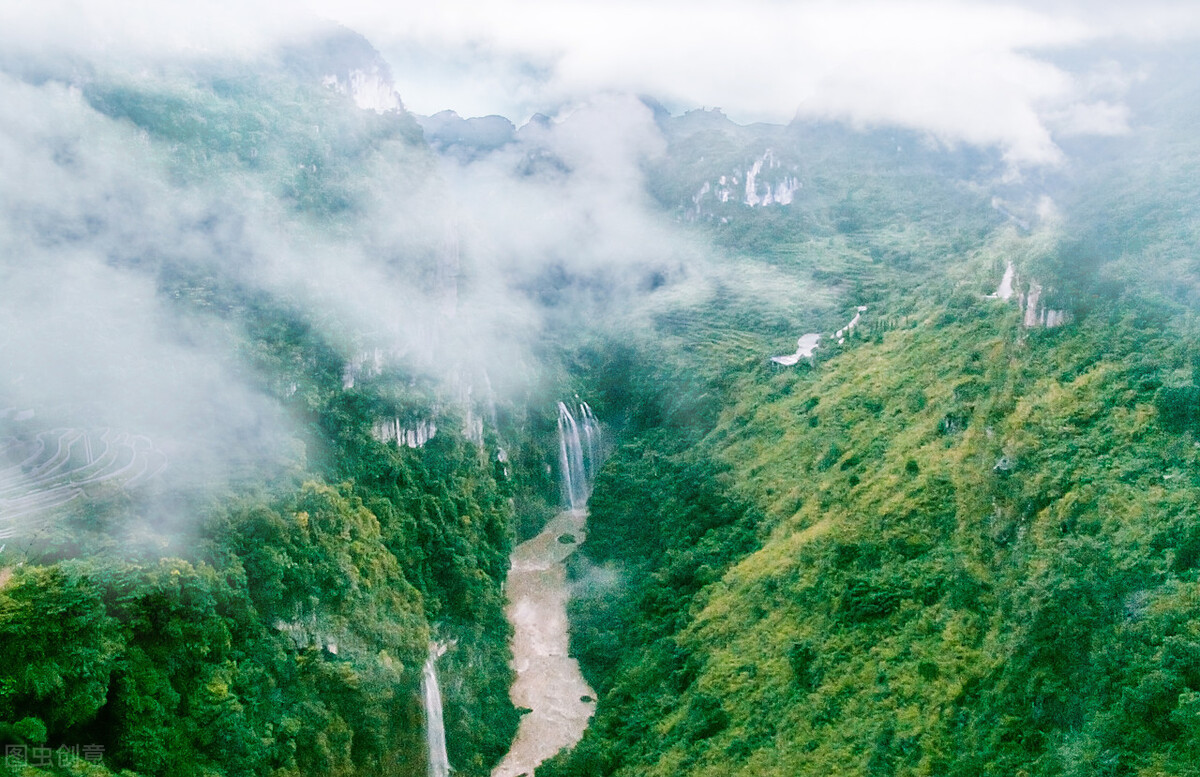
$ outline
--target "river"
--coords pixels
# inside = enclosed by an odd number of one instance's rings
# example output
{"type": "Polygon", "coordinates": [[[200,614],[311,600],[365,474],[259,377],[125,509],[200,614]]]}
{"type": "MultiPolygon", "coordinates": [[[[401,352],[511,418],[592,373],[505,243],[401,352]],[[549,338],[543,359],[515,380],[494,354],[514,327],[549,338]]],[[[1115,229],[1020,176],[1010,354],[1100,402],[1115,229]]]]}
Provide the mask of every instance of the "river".
{"type": "Polygon", "coordinates": [[[492,773],[492,777],[514,777],[532,773],[541,762],[579,741],[595,709],[594,692],[582,676],[577,662],[568,655],[568,626],[566,606],[569,595],[564,562],[585,538],[586,510],[571,510],[561,513],[549,522],[542,532],[514,549],[508,578],[506,615],[514,627],[513,664],[517,676],[510,693],[514,706],[531,710],[523,715],[512,748],[492,773]]]}

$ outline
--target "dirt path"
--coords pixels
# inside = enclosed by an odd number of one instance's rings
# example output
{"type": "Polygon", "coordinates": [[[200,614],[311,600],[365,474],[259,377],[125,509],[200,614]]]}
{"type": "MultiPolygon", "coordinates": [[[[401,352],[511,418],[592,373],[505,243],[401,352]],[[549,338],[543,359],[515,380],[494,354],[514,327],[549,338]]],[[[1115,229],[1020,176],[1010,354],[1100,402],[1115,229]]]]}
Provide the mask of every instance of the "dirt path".
{"type": "Polygon", "coordinates": [[[561,513],[538,535],[513,549],[507,586],[508,600],[506,615],[514,627],[513,652],[517,678],[510,693],[514,705],[532,710],[523,716],[512,748],[492,773],[492,777],[515,777],[522,774],[532,774],[536,766],[563,748],[572,746],[580,739],[595,708],[594,693],[581,674],[577,662],[568,656],[568,625],[566,613],[568,590],[563,562],[584,538],[586,513],[581,510],[561,513]],[[574,543],[559,542],[563,535],[574,536],[574,543]]]}

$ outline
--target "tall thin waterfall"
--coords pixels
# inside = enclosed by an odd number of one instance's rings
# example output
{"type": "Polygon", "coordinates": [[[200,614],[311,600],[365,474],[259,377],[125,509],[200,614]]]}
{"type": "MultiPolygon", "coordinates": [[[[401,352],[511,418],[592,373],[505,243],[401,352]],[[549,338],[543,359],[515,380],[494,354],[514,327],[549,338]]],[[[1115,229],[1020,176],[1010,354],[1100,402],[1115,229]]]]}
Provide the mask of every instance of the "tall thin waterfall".
{"type": "Polygon", "coordinates": [[[588,403],[580,403],[578,407],[579,420],[565,402],[558,402],[558,428],[560,447],[560,475],[564,500],[571,509],[583,509],[590,495],[592,482],[600,464],[603,449],[600,427],[588,403]]]}
{"type": "Polygon", "coordinates": [[[445,648],[431,642],[429,654],[422,673],[421,686],[426,722],[426,733],[428,757],[428,777],[449,777],[450,771],[446,746],[441,694],[435,664],[436,659],[445,648]]]}

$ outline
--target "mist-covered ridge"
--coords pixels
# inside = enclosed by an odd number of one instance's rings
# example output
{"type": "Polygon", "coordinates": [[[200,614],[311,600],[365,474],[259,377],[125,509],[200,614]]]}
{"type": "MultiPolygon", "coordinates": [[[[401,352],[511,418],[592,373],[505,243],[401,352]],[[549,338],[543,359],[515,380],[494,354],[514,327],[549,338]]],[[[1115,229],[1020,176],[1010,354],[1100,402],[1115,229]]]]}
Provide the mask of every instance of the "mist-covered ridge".
{"type": "Polygon", "coordinates": [[[713,5],[513,7],[232,4],[156,7],[120,2],[0,10],[0,592],[0,739],[14,775],[490,775],[532,769],[539,775],[1188,775],[1200,760],[1197,587],[1200,564],[1200,371],[1195,18],[1186,6],[930,4],[745,4],[735,17],[713,5]]]}

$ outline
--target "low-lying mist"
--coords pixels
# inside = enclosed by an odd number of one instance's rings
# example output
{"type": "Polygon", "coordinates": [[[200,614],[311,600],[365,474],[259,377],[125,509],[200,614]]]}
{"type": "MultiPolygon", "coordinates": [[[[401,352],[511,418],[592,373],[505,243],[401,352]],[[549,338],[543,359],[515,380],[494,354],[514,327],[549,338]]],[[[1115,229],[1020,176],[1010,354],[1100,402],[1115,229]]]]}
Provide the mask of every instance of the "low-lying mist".
{"type": "MultiPolygon", "coordinates": [[[[136,437],[167,461],[151,478],[174,488],[214,488],[301,471],[307,462],[293,396],[318,379],[302,366],[256,362],[254,343],[277,315],[299,322],[345,364],[379,359],[408,375],[433,377],[437,392],[458,401],[517,402],[543,377],[546,350],[622,320],[667,279],[702,274],[706,254],[646,198],[642,163],[665,146],[650,109],[635,99],[604,97],[558,120],[529,123],[506,146],[464,162],[435,157],[406,114],[360,109],[345,88],[309,82],[268,57],[231,83],[227,67],[150,60],[138,71],[93,62],[82,77],[26,80],[0,72],[0,160],[8,174],[0,188],[0,404],[0,435],[12,444],[5,463],[14,481],[0,499],[0,521],[11,530],[40,482],[27,476],[31,463],[66,474],[68,465],[30,457],[38,440],[70,429],[91,430],[66,445],[68,460],[98,469],[88,445],[106,430],[136,437]]],[[[319,38],[313,58],[346,56],[319,38]]]]}

